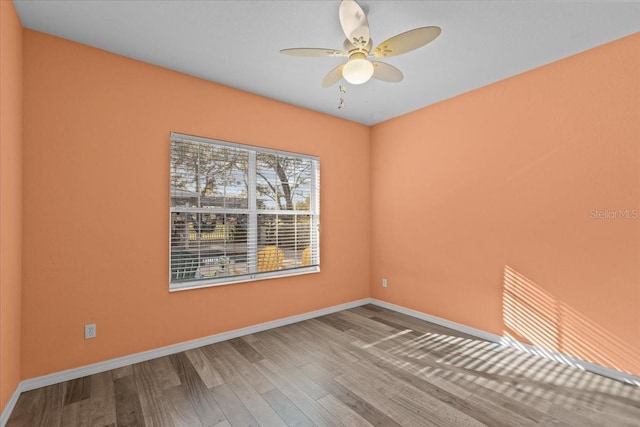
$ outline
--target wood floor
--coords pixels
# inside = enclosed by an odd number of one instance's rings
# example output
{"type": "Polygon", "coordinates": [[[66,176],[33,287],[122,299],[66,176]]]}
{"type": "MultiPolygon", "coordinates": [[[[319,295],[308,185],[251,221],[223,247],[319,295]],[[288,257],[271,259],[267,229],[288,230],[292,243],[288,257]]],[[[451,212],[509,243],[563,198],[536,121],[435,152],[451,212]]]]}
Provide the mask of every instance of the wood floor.
{"type": "Polygon", "coordinates": [[[227,426],[502,426],[553,425],[592,426],[640,426],[640,388],[477,339],[410,317],[374,306],[364,306],[318,318],[24,393],[20,397],[7,426],[186,426],[190,427],[227,426]]]}

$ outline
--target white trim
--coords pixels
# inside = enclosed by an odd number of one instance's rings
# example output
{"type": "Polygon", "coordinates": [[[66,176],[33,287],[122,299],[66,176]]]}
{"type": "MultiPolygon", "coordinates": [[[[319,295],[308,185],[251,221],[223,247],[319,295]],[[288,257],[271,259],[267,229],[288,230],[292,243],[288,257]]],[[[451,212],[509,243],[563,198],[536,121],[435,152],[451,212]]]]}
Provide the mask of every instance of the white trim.
{"type": "Polygon", "coordinates": [[[619,381],[640,387],[640,377],[596,364],[568,355],[558,352],[519,342],[511,338],[502,337],[500,344],[518,349],[527,353],[535,355],[583,370],[584,370],[619,381]]]}
{"type": "Polygon", "coordinates": [[[372,304],[381,307],[423,320],[432,323],[470,335],[477,337],[490,342],[501,343],[502,337],[494,334],[477,329],[461,324],[450,321],[434,316],[400,306],[376,299],[372,299],[372,304]]]}
{"type": "Polygon", "coordinates": [[[22,381],[21,386],[21,391],[27,391],[63,382],[149,360],[208,345],[219,342],[279,327],[321,316],[356,307],[370,303],[372,299],[367,298],[347,303],[280,319],[260,324],[189,341],[100,362],[22,381]]]}
{"type": "Polygon", "coordinates": [[[240,283],[259,281],[263,280],[317,273],[320,273],[320,267],[317,265],[306,267],[300,267],[282,270],[278,270],[258,273],[252,273],[241,275],[231,276],[227,276],[219,278],[212,278],[201,280],[184,282],[170,283],[170,287],[169,292],[176,292],[188,290],[200,289],[210,287],[230,285],[240,283]]]}
{"type": "Polygon", "coordinates": [[[23,381],[17,385],[16,389],[10,398],[5,406],[4,410],[0,414],[0,427],[5,427],[22,391],[22,387],[23,381]]]}
{"type": "Polygon", "coordinates": [[[640,387],[640,376],[627,373],[582,360],[578,358],[550,350],[527,344],[521,343],[515,340],[500,336],[464,325],[393,304],[375,299],[371,299],[371,304],[378,306],[426,321],[491,342],[518,349],[527,353],[535,355],[580,369],[640,387]]]}
{"type": "Polygon", "coordinates": [[[319,160],[318,156],[307,154],[275,149],[265,148],[265,147],[247,144],[197,136],[187,134],[183,134],[175,132],[170,132],[170,139],[173,141],[202,143],[211,144],[222,145],[236,149],[245,150],[253,150],[259,152],[273,154],[277,154],[294,155],[306,158],[312,160],[319,160]]]}

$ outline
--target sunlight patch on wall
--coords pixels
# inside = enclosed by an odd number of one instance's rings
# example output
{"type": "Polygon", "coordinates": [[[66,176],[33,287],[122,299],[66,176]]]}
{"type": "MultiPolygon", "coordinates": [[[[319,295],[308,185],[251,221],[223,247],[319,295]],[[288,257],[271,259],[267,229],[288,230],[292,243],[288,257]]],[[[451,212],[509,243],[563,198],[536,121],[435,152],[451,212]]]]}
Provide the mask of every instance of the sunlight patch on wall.
{"type": "Polygon", "coordinates": [[[503,335],[510,344],[518,347],[517,341],[533,344],[539,348],[540,356],[572,364],[570,360],[553,352],[560,352],[590,362],[606,366],[629,374],[640,365],[640,352],[629,345],[586,316],[553,295],[537,284],[509,266],[505,266],[503,292],[503,320],[505,328],[503,335]]]}

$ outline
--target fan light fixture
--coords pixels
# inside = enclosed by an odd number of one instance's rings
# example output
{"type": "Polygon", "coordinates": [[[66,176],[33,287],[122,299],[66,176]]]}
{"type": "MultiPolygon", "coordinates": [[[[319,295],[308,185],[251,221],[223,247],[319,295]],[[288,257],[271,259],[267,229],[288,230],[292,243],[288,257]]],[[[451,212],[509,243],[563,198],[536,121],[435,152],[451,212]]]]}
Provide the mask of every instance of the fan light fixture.
{"type": "Polygon", "coordinates": [[[336,66],[326,75],[322,82],[322,87],[327,88],[337,83],[342,79],[353,85],[363,84],[372,78],[386,82],[400,82],[403,78],[402,71],[391,65],[377,60],[371,61],[367,57],[386,58],[409,52],[425,45],[437,38],[441,32],[440,27],[434,26],[415,28],[387,39],[372,50],[372,41],[368,21],[364,11],[355,0],[342,0],[339,7],[339,18],[342,29],[346,37],[342,50],[322,48],[290,48],[280,50],[282,54],[307,57],[349,57],[347,62],[336,66]]]}
{"type": "Polygon", "coordinates": [[[342,74],[345,79],[348,82],[355,85],[362,84],[370,80],[374,73],[374,67],[372,63],[363,57],[355,58],[352,57],[344,66],[342,70],[342,74]]]}

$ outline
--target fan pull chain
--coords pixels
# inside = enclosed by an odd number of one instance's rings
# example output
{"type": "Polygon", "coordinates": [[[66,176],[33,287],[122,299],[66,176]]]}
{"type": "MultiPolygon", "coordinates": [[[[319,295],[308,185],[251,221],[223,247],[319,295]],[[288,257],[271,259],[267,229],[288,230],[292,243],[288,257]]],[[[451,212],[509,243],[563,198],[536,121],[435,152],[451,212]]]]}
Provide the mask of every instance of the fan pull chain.
{"type": "MultiPolygon", "coordinates": [[[[342,96],[340,96],[339,101],[338,109],[341,110],[345,108],[344,104],[344,100],[342,96]]],[[[343,84],[339,85],[339,93],[342,94],[346,93],[346,88],[343,84]]]]}

